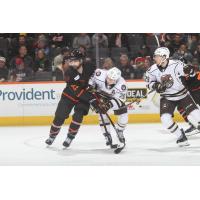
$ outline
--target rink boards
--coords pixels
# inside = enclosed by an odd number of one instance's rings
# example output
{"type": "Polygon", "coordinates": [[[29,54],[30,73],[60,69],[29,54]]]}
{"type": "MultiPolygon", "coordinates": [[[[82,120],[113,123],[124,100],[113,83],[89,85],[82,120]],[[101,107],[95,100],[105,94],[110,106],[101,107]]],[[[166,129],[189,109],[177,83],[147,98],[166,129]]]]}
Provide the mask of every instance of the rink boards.
{"type": "MultiPolygon", "coordinates": [[[[63,82],[35,82],[27,83],[5,83],[1,84],[0,89],[0,126],[33,125],[47,125],[51,124],[61,93],[66,84],[63,82]]],[[[159,114],[159,95],[153,92],[147,96],[148,92],[146,88],[145,83],[142,79],[137,81],[127,81],[128,90],[127,95],[127,101],[131,101],[136,98],[140,98],[141,102],[138,104],[134,103],[128,107],[129,117],[129,123],[137,123],[158,122],[160,121],[159,114]]],[[[98,121],[98,116],[94,112],[90,111],[88,116],[84,117],[84,124],[96,124],[98,121]]],[[[182,121],[182,117],[176,113],[175,116],[176,120],[182,121]]],[[[115,120],[115,116],[110,112],[112,118],[115,120]]],[[[64,123],[69,123],[71,116],[70,118],[64,123]]]]}

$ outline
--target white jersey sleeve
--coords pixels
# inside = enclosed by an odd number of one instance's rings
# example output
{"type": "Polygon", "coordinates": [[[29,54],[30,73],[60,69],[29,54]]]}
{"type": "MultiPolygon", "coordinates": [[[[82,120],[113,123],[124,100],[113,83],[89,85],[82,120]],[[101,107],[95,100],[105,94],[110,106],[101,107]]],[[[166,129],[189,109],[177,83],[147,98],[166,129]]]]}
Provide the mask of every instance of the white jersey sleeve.
{"type": "Polygon", "coordinates": [[[153,86],[155,83],[156,81],[157,83],[157,77],[155,72],[158,70],[157,66],[155,64],[153,65],[147,70],[145,75],[145,79],[147,86],[147,87],[149,90],[153,90],[153,86]]]}

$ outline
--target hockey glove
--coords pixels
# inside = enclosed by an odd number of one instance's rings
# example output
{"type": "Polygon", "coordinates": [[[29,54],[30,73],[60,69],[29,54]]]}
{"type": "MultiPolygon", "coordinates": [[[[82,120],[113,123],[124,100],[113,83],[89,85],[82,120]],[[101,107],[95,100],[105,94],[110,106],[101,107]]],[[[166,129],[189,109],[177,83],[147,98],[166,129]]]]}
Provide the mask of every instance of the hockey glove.
{"type": "Polygon", "coordinates": [[[183,70],[186,75],[193,76],[195,72],[194,69],[195,68],[191,65],[185,65],[183,69],[183,70]]]}
{"type": "Polygon", "coordinates": [[[153,89],[156,90],[157,93],[161,93],[165,92],[166,88],[166,86],[158,82],[157,82],[153,85],[153,89]]]}
{"type": "Polygon", "coordinates": [[[100,113],[104,114],[112,107],[112,103],[110,101],[106,101],[103,99],[99,99],[99,101],[96,99],[92,99],[90,102],[90,103],[94,109],[96,113],[100,113]]]}

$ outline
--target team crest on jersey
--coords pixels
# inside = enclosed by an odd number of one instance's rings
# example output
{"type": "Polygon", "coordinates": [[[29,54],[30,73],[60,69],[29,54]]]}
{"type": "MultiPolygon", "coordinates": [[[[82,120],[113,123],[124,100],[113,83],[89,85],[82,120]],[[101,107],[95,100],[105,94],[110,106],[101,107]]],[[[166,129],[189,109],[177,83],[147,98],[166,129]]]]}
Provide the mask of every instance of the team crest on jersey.
{"type": "Polygon", "coordinates": [[[96,76],[100,76],[101,75],[101,71],[97,71],[96,74],[96,76]]]}
{"type": "Polygon", "coordinates": [[[173,78],[172,78],[171,74],[166,74],[161,76],[161,81],[166,87],[167,88],[171,88],[173,86],[174,82],[173,78]]]}
{"type": "Polygon", "coordinates": [[[126,85],[122,85],[121,88],[123,91],[126,90],[126,85]]]}

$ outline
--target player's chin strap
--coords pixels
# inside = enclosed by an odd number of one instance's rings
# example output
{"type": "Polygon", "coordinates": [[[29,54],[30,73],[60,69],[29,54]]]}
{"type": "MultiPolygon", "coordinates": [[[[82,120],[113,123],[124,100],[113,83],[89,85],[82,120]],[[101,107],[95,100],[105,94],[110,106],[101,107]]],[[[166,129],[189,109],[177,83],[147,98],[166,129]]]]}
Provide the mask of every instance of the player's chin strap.
{"type": "MultiPolygon", "coordinates": [[[[119,134],[117,129],[114,123],[110,117],[107,112],[103,113],[106,115],[111,124],[115,131],[118,137],[118,133],[119,134]]],[[[114,153],[118,154],[119,153],[124,149],[126,145],[125,141],[124,141],[122,146],[120,146],[118,145],[116,149],[115,148],[114,153]]],[[[93,94],[97,101],[100,103],[100,100],[98,96],[94,91],[93,94]]],[[[99,109],[100,112],[99,112],[101,115],[101,110],[99,109]]]]}

